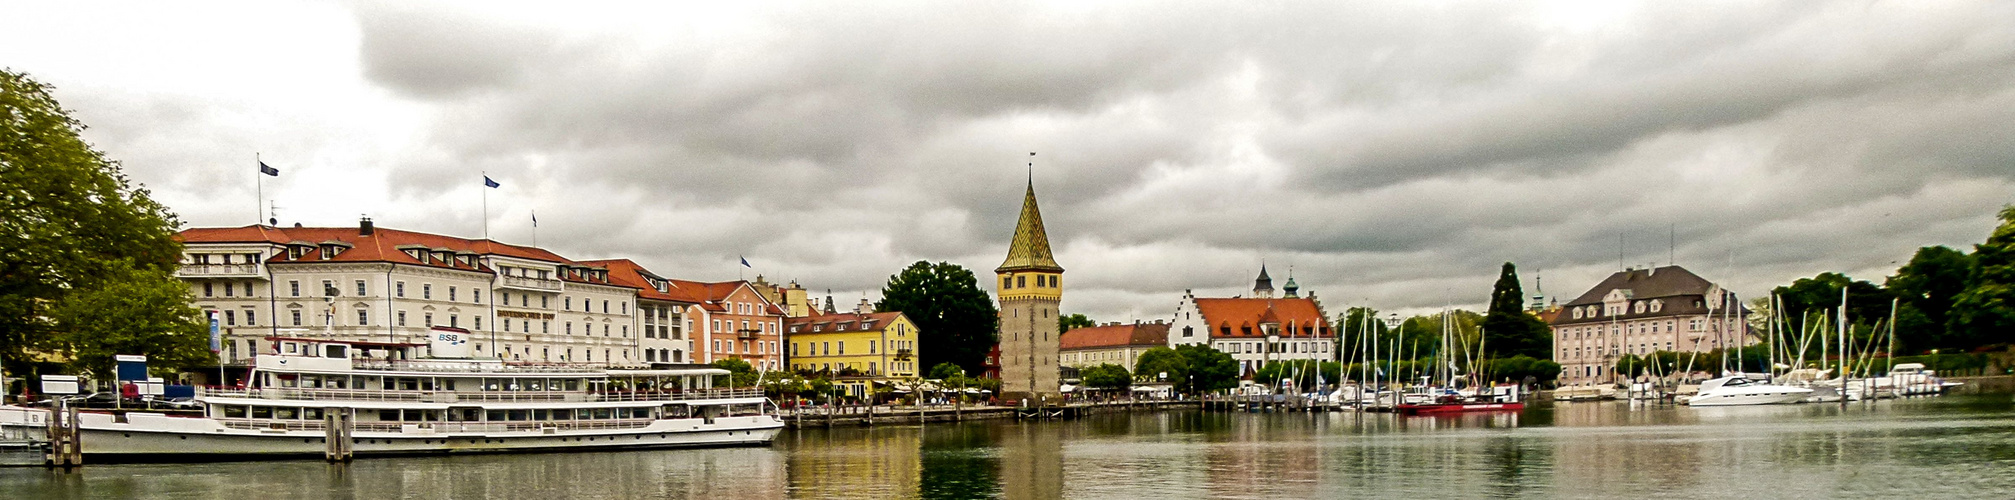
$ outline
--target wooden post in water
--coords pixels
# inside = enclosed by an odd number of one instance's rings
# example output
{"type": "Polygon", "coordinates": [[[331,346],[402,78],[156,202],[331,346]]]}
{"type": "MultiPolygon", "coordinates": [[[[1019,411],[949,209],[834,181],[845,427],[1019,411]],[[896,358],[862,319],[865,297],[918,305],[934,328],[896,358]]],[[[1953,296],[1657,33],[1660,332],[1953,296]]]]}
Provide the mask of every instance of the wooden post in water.
{"type": "Polygon", "coordinates": [[[60,401],[49,419],[47,429],[49,440],[49,446],[45,462],[47,466],[68,468],[82,466],[82,461],[79,418],[77,409],[69,406],[68,401],[60,401]]]}
{"type": "Polygon", "coordinates": [[[354,444],[353,436],[354,426],[354,408],[329,408],[324,410],[325,444],[325,460],[331,462],[348,462],[353,458],[354,452],[353,448],[354,444]]]}

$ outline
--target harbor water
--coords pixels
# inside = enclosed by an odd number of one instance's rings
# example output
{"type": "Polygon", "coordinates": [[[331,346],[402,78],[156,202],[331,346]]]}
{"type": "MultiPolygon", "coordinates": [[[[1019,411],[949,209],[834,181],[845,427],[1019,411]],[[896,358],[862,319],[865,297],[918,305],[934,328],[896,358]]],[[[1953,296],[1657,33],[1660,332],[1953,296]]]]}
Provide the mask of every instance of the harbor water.
{"type": "Polygon", "coordinates": [[[1347,413],[1207,413],[1193,410],[1100,415],[1069,421],[1026,423],[999,421],[785,431],[771,447],[367,459],[345,465],[310,460],[181,464],[90,465],[70,472],[32,468],[0,469],[0,491],[10,498],[1099,498],[1129,499],[1226,498],[1995,498],[2015,497],[2015,400],[2003,393],[1861,403],[1711,408],[1634,405],[1628,402],[1539,403],[1521,413],[1425,417],[1347,413]]]}

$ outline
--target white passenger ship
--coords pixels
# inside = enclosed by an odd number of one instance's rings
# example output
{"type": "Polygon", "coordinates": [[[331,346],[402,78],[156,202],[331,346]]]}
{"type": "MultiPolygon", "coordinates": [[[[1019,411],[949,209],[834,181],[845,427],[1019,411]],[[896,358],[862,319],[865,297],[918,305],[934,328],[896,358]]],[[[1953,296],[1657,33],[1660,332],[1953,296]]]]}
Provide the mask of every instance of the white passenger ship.
{"type": "MultiPolygon", "coordinates": [[[[437,354],[457,347],[438,331],[433,345],[356,342],[297,338],[273,338],[277,353],[257,355],[244,389],[204,389],[196,399],[204,412],[202,417],[143,412],[103,413],[86,410],[79,416],[81,449],[87,457],[118,460],[150,457],[331,455],[340,447],[342,457],[411,454],[767,445],[784,425],[760,389],[714,389],[711,380],[730,372],[710,367],[639,370],[513,365],[495,359],[415,358],[422,347],[437,354]]],[[[0,416],[9,425],[46,425],[47,409],[39,415],[17,409],[0,416]]]]}

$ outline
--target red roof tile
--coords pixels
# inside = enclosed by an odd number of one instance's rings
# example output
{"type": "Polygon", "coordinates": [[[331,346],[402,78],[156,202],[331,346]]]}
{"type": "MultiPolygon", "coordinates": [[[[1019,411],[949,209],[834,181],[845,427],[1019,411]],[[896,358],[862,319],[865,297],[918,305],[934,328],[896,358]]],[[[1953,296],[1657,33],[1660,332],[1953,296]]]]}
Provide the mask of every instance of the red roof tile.
{"type": "Polygon", "coordinates": [[[1131,345],[1138,346],[1166,346],[1170,324],[1123,324],[1117,325],[1075,328],[1064,333],[1060,336],[1060,349],[1111,348],[1131,345]]]}
{"type": "Polygon", "coordinates": [[[1199,313],[1205,318],[1211,337],[1223,337],[1225,327],[1229,328],[1230,336],[1264,336],[1258,325],[1268,322],[1277,322],[1280,326],[1282,335],[1328,337],[1333,335],[1327,319],[1313,299],[1306,298],[1278,299],[1254,298],[1196,298],[1195,302],[1199,313]],[[1251,335],[1245,333],[1245,327],[1251,327],[1251,335]]]}
{"type": "Polygon", "coordinates": [[[877,330],[895,322],[901,316],[901,312],[879,312],[866,314],[850,313],[843,313],[792,318],[786,318],[786,331],[793,334],[857,332],[877,330]],[[813,331],[813,326],[819,326],[818,331],[813,331]],[[873,326],[867,326],[870,321],[873,326]]]}
{"type": "MultiPolygon", "coordinates": [[[[541,248],[505,244],[489,240],[473,240],[433,234],[376,227],[371,235],[361,235],[357,227],[273,227],[260,225],[222,228],[193,228],[182,231],[177,235],[184,243],[263,243],[279,245],[306,243],[316,246],[297,259],[290,259],[284,251],[268,262],[383,262],[469,270],[483,272],[495,272],[486,267],[416,259],[399,248],[410,245],[483,255],[493,255],[558,264],[583,265],[541,248]],[[350,245],[326,259],[322,257],[326,242],[341,242],[350,245]]],[[[562,274],[557,279],[581,283],[612,284],[601,280],[586,279],[562,274]]]]}

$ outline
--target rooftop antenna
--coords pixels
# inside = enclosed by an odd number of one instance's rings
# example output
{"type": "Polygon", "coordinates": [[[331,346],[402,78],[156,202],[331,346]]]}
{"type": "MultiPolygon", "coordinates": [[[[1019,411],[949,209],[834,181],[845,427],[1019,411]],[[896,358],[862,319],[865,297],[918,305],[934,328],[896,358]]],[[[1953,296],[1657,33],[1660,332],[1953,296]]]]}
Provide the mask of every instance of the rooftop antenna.
{"type": "Polygon", "coordinates": [[[1028,166],[1028,184],[1032,187],[1033,179],[1033,166],[1032,159],[1036,156],[1036,152],[1029,152],[1030,160],[1028,166]]]}
{"type": "Polygon", "coordinates": [[[277,227],[277,211],[278,207],[276,201],[268,201],[269,207],[268,216],[269,214],[268,225],[271,226],[277,227]]]}

